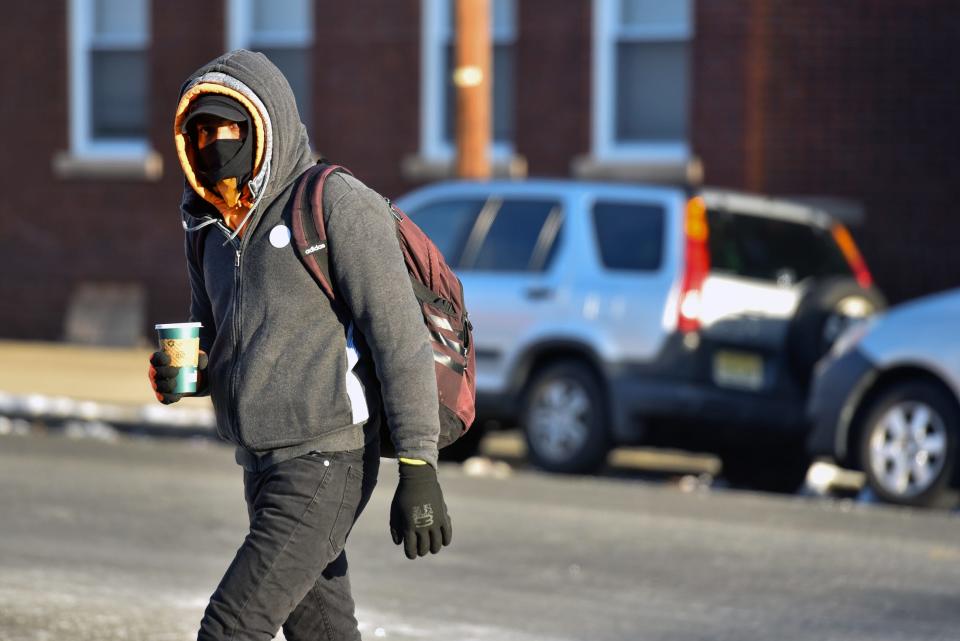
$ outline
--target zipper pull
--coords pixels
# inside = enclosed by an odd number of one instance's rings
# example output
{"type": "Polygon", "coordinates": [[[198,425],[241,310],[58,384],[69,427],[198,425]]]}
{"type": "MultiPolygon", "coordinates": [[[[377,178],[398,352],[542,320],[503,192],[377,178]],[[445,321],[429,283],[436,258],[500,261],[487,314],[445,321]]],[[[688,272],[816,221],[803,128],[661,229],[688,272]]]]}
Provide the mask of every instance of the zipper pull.
{"type": "Polygon", "coordinates": [[[238,249],[235,254],[235,266],[237,269],[240,265],[240,252],[238,249]]]}

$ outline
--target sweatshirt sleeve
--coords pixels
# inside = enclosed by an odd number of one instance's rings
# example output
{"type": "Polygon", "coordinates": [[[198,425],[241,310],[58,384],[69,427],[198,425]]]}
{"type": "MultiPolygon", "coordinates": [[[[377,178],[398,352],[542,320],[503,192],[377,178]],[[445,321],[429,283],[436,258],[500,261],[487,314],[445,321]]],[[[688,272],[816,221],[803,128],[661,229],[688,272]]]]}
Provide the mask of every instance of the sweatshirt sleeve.
{"type": "Polygon", "coordinates": [[[336,291],[352,314],[355,324],[369,344],[380,384],[386,418],[398,457],[421,459],[436,467],[439,429],[438,401],[432,348],[398,242],[395,222],[383,198],[355,179],[336,174],[329,178],[324,190],[324,208],[331,263],[331,274],[336,291]]]}
{"type": "MultiPolygon", "coordinates": [[[[202,269],[198,263],[191,244],[190,236],[186,234],[185,243],[185,250],[191,294],[189,321],[202,323],[200,334],[200,349],[209,354],[216,335],[216,329],[213,317],[211,304],[206,291],[202,269]]],[[[207,382],[201,379],[201,384],[194,396],[208,396],[209,392],[207,382]]]]}

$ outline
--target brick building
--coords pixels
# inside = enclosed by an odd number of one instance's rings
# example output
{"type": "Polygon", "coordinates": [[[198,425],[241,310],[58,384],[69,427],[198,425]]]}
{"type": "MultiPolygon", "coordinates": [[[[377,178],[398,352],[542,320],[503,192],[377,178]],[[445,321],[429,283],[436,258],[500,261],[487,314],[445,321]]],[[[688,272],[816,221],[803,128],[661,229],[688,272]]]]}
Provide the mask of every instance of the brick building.
{"type": "MultiPolygon", "coordinates": [[[[493,0],[495,71],[493,155],[498,172],[525,168],[530,175],[646,180],[676,177],[700,165],[708,184],[782,195],[837,199],[865,211],[868,223],[854,230],[882,288],[894,301],[960,284],[960,253],[953,250],[952,187],[960,185],[956,147],[960,126],[953,114],[960,103],[954,48],[960,5],[952,0],[871,0],[782,2],[763,0],[493,0]]],[[[183,183],[171,145],[171,119],[180,83],[194,68],[227,49],[241,46],[266,51],[290,77],[317,150],[349,166],[374,187],[394,196],[418,184],[449,175],[452,156],[448,74],[451,39],[449,0],[202,0],[54,0],[5,4],[0,36],[6,152],[0,159],[0,301],[0,337],[56,339],[64,335],[71,303],[91,291],[94,302],[120,287],[121,304],[141,308],[138,324],[184,316],[187,292],[177,205],[183,183]]]]}

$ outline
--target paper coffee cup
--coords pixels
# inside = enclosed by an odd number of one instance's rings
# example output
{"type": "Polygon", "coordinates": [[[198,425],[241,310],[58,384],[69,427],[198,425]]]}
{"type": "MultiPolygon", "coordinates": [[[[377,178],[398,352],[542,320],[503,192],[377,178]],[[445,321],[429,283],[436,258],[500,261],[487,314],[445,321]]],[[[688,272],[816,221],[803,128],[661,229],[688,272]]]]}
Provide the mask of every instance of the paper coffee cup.
{"type": "Polygon", "coordinates": [[[195,393],[197,389],[199,350],[199,334],[202,324],[197,322],[158,324],[154,327],[158,333],[160,349],[170,356],[172,366],[180,367],[173,393],[195,393]]]}

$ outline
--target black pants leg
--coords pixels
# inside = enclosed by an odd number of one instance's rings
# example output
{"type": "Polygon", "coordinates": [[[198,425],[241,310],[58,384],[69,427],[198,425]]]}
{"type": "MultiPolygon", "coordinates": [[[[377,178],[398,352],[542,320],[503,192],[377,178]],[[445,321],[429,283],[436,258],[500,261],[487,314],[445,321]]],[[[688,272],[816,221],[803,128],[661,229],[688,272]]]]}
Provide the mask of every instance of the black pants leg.
{"type": "MultiPolygon", "coordinates": [[[[284,635],[288,641],[352,641],[361,639],[354,614],[354,604],[351,591],[346,552],[344,550],[323,572],[312,588],[283,625],[284,635]]],[[[379,446],[375,443],[365,451],[363,465],[364,473],[360,504],[357,509],[355,520],[364,509],[377,483],[379,466],[379,446]]]]}
{"type": "Polygon", "coordinates": [[[198,641],[220,641],[235,640],[270,641],[283,624],[288,641],[298,641],[308,634],[315,638],[335,640],[359,639],[343,546],[353,524],[365,505],[375,485],[379,461],[377,448],[368,446],[366,456],[363,450],[322,454],[315,453],[280,463],[263,472],[244,476],[245,493],[250,514],[250,531],[212,597],[203,618],[198,641]]]}

